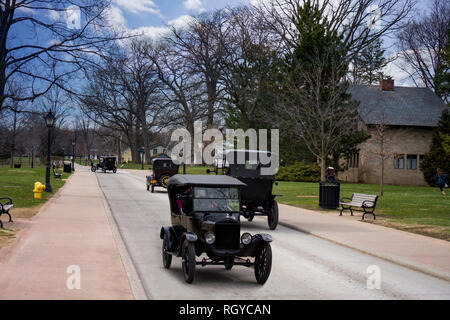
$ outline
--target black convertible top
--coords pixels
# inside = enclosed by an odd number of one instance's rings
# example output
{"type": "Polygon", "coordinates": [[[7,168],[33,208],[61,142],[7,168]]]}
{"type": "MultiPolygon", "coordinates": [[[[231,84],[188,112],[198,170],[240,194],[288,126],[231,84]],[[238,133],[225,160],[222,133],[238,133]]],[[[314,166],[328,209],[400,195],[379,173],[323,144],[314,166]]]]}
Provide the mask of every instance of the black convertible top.
{"type": "Polygon", "coordinates": [[[169,157],[161,157],[160,155],[160,157],[152,159],[152,163],[159,161],[171,161],[173,160],[169,157]]]}
{"type": "Polygon", "coordinates": [[[178,174],[173,176],[169,179],[167,183],[169,187],[173,185],[180,186],[191,186],[195,185],[202,186],[215,186],[219,187],[236,186],[246,186],[246,184],[235,178],[229,176],[223,175],[186,175],[178,174]]]}

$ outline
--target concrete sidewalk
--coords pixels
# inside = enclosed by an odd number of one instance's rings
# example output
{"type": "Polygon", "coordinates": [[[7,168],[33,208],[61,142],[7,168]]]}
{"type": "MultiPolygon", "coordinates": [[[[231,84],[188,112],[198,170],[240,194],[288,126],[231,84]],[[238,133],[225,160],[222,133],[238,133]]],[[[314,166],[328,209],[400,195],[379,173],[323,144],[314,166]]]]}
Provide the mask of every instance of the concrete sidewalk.
{"type": "Polygon", "coordinates": [[[446,241],[385,227],[359,221],[349,217],[329,214],[280,204],[280,224],[301,231],[309,233],[313,235],[372,255],[446,280],[450,282],[450,243],[446,241]]]}
{"type": "Polygon", "coordinates": [[[75,174],[71,176],[62,189],[50,200],[46,204],[32,220],[31,225],[11,248],[2,250],[10,250],[6,259],[2,259],[0,266],[0,299],[134,299],[131,288],[108,221],[107,211],[104,206],[102,194],[95,175],[90,172],[90,168],[78,166],[75,174]],[[79,267],[81,289],[69,289],[67,283],[73,287],[74,271],[79,267]]]}

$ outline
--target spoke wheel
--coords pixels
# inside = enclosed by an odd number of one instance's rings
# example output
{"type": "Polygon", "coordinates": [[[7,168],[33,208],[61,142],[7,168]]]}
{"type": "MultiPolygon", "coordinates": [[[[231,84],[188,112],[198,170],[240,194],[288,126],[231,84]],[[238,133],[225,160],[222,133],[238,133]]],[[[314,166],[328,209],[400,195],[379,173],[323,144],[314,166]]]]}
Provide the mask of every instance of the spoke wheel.
{"type": "Polygon", "coordinates": [[[168,237],[166,233],[164,236],[162,248],[162,256],[163,264],[166,269],[169,269],[171,264],[172,259],[172,255],[168,253],[167,254],[168,244],[169,246],[168,237]]]}
{"type": "Polygon", "coordinates": [[[166,175],[162,177],[161,178],[161,185],[165,188],[167,188],[167,182],[170,177],[171,176],[166,175]]]}
{"type": "Polygon", "coordinates": [[[261,248],[255,259],[255,266],[254,268],[256,281],[260,284],[264,284],[267,280],[269,276],[271,271],[272,261],[272,254],[271,247],[269,243],[265,243],[261,248]]]}
{"type": "Polygon", "coordinates": [[[277,202],[274,200],[272,204],[272,206],[270,214],[268,216],[268,223],[269,227],[271,230],[275,230],[278,224],[279,217],[279,213],[278,206],[277,202]]]}
{"type": "Polygon", "coordinates": [[[182,267],[186,283],[192,283],[194,279],[195,270],[196,264],[195,251],[195,247],[193,243],[191,243],[187,240],[185,240],[183,244],[182,255],[182,267]]]}

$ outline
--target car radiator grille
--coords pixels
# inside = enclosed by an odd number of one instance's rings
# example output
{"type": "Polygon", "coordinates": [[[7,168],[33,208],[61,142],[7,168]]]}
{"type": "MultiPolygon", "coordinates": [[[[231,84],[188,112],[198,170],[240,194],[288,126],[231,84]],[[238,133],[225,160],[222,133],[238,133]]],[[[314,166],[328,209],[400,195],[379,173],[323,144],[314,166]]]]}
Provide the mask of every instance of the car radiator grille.
{"type": "Polygon", "coordinates": [[[218,249],[238,249],[240,242],[240,225],[238,221],[232,220],[228,220],[224,221],[216,222],[215,227],[215,233],[216,237],[215,246],[218,249]]]}

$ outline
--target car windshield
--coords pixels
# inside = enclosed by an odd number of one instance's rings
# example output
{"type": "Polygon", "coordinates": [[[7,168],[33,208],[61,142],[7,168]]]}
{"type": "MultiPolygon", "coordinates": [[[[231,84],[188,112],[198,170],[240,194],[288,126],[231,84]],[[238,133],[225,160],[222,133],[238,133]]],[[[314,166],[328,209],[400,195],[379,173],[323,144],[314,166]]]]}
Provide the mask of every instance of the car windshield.
{"type": "Polygon", "coordinates": [[[237,188],[221,188],[199,187],[194,188],[194,210],[200,212],[239,212],[239,194],[237,188]]]}

